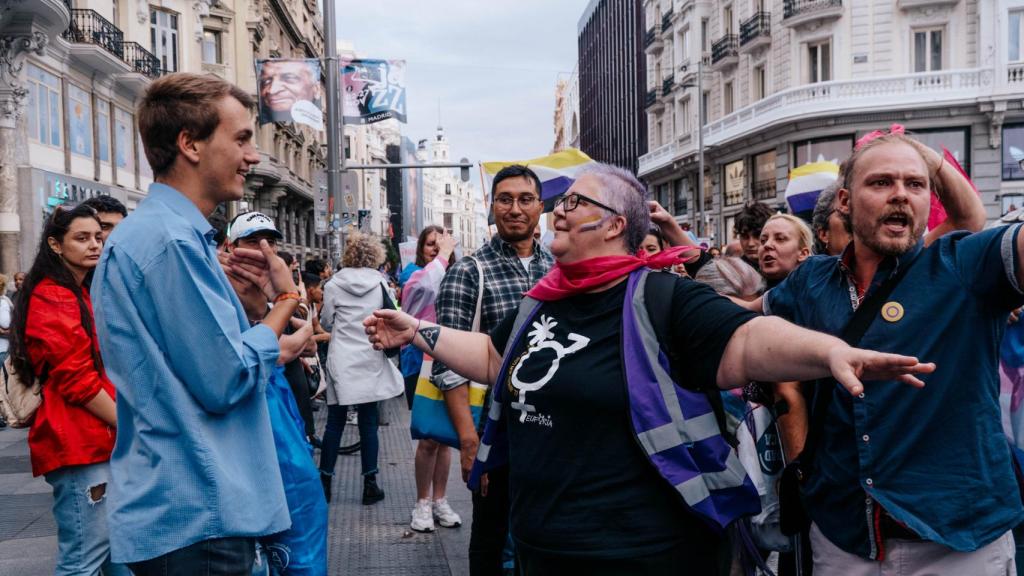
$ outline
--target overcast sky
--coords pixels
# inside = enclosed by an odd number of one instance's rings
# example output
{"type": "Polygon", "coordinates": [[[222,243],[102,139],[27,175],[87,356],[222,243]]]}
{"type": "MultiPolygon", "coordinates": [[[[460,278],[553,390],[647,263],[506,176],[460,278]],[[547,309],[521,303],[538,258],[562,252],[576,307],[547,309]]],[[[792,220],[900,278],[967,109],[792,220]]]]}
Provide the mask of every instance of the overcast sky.
{"type": "Polygon", "coordinates": [[[553,143],[554,90],[560,73],[567,77],[577,61],[576,37],[578,21],[588,2],[581,0],[336,0],[339,40],[351,42],[362,57],[407,60],[408,123],[402,126],[403,134],[414,141],[433,137],[438,123],[438,104],[454,160],[464,156],[473,161],[528,159],[549,153],[553,143]]]}

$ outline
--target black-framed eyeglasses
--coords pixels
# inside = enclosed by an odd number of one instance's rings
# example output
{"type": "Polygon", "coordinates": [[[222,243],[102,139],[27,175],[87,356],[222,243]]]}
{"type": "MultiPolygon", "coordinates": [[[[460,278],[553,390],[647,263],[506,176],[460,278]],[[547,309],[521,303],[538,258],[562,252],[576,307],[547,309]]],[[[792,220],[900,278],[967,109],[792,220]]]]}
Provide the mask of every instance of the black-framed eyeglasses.
{"type": "Polygon", "coordinates": [[[578,193],[569,193],[558,198],[555,205],[564,205],[564,212],[571,212],[577,208],[581,200],[610,212],[616,215],[621,215],[619,211],[586,195],[578,193]]]}

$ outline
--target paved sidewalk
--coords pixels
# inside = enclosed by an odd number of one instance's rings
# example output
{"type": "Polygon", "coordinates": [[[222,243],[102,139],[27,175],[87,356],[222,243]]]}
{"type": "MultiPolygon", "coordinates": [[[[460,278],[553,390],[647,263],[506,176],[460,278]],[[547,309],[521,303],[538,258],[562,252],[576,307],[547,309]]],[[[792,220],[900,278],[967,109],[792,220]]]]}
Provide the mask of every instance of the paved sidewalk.
{"type": "MultiPolygon", "coordinates": [[[[453,464],[449,482],[449,501],[464,520],[464,526],[456,529],[440,529],[432,534],[421,534],[410,531],[408,525],[415,498],[415,484],[413,474],[414,445],[409,436],[409,415],[404,396],[382,403],[381,421],[389,424],[380,428],[380,473],[378,481],[386,493],[386,500],[371,506],[361,506],[362,484],[358,454],[338,457],[333,501],[330,507],[329,574],[358,574],[362,576],[393,575],[412,576],[445,575],[460,576],[468,574],[468,547],[471,499],[459,475],[457,453],[453,452],[453,464]]],[[[56,530],[51,511],[52,502],[51,489],[42,478],[31,478],[26,430],[0,429],[0,507],[4,512],[0,517],[0,575],[45,576],[53,574],[56,552],[56,530]]],[[[358,438],[356,426],[348,425],[342,444],[350,444],[358,438]]],[[[318,432],[322,433],[326,415],[323,404],[316,414],[318,432]]]]}

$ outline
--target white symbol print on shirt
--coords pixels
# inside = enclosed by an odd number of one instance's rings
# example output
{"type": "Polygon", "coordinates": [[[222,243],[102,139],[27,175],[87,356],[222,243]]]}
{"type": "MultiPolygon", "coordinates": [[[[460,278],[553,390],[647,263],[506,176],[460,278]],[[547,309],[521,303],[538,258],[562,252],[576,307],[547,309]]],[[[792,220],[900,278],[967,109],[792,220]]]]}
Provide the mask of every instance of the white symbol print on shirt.
{"type": "Polygon", "coordinates": [[[529,346],[526,354],[521,357],[511,375],[512,386],[518,391],[518,401],[510,404],[512,409],[521,411],[519,421],[524,424],[528,413],[536,412],[534,405],[526,404],[526,393],[539,390],[549,382],[559,368],[561,359],[569,355],[580,351],[589,344],[590,339],[584,336],[573,333],[568,333],[567,338],[572,344],[567,347],[555,340],[554,327],[558,325],[550,316],[541,315],[540,321],[533,323],[533,329],[529,334],[529,346]],[[556,358],[551,362],[545,375],[535,382],[523,382],[518,376],[520,370],[533,353],[544,349],[550,349],[556,354],[556,358]]]}

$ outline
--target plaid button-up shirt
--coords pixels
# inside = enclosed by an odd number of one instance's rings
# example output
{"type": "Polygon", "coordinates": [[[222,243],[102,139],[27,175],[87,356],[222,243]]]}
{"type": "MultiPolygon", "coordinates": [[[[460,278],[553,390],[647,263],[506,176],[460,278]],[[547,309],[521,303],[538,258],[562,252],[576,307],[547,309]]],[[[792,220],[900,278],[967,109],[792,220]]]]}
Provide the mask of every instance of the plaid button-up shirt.
{"type": "MultiPolygon", "coordinates": [[[[525,292],[532,288],[550,269],[554,262],[552,255],[538,243],[534,243],[533,259],[527,272],[513,246],[495,235],[488,244],[476,251],[471,258],[464,258],[453,265],[446,274],[436,301],[437,321],[442,326],[468,331],[472,329],[479,287],[479,273],[477,263],[483,267],[484,289],[481,310],[480,332],[489,333],[510,313],[515,313],[525,292]]],[[[432,371],[434,384],[441,390],[449,390],[465,383],[465,379],[451,371],[442,363],[435,360],[432,371]]]]}

